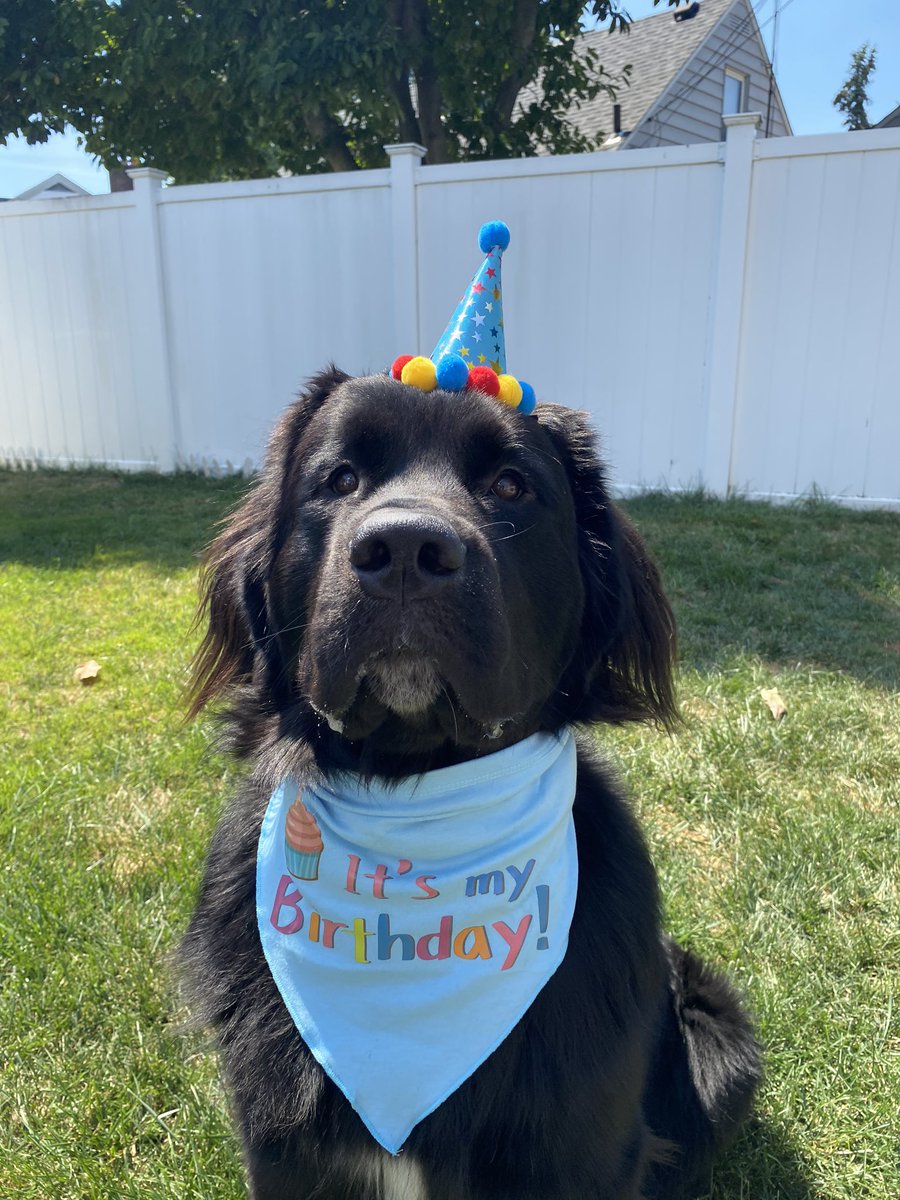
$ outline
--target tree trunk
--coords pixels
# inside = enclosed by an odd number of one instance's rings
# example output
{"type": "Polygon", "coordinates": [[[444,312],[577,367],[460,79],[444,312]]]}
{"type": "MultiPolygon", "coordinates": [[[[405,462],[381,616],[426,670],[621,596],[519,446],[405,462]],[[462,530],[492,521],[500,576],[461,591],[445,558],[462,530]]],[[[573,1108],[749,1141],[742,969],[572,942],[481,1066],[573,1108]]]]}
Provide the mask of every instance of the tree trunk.
{"type": "Polygon", "coordinates": [[[303,118],[311,135],[318,141],[323,155],[333,171],[346,171],[359,169],[348,147],[345,132],[340,123],[329,113],[324,104],[320,104],[303,112],[303,118]]]}
{"type": "Polygon", "coordinates": [[[399,114],[399,132],[401,141],[411,143],[419,142],[422,136],[413,105],[410,87],[410,76],[408,68],[404,68],[400,76],[392,80],[392,87],[399,114]]]}
{"type": "Polygon", "coordinates": [[[415,82],[420,140],[427,152],[427,161],[432,164],[446,162],[448,157],[446,134],[442,120],[443,98],[439,77],[431,48],[432,44],[428,10],[426,0],[402,0],[400,28],[405,44],[409,49],[415,82]]]}
{"type": "Polygon", "coordinates": [[[535,36],[539,6],[537,0],[516,0],[514,19],[510,42],[510,71],[500,82],[493,107],[497,133],[507,129],[511,123],[516,100],[521,89],[529,80],[528,62],[535,36]]]}

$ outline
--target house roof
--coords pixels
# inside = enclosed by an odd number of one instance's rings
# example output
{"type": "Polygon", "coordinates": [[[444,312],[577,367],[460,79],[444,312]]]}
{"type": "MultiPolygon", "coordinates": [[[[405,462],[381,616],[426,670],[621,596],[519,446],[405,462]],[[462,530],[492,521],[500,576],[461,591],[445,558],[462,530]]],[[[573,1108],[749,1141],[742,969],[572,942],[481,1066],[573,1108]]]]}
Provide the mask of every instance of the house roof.
{"type": "Polygon", "coordinates": [[[13,199],[24,200],[38,198],[69,197],[89,194],[87,190],[61,173],[56,173],[18,195],[13,199]]]}
{"type": "Polygon", "coordinates": [[[884,128],[900,126],[900,104],[896,108],[891,111],[883,118],[872,127],[874,128],[884,128]]]}
{"type": "Polygon", "coordinates": [[[584,46],[596,52],[599,62],[614,84],[619,83],[616,100],[604,93],[572,113],[573,122],[592,139],[613,133],[613,103],[621,104],[621,126],[624,133],[632,131],[722,18],[740,0],[701,0],[696,16],[686,20],[676,20],[675,15],[685,9],[668,9],[655,15],[634,21],[625,34],[599,30],[586,33],[581,40],[584,46]],[[631,84],[622,82],[626,64],[632,65],[631,84]]]}

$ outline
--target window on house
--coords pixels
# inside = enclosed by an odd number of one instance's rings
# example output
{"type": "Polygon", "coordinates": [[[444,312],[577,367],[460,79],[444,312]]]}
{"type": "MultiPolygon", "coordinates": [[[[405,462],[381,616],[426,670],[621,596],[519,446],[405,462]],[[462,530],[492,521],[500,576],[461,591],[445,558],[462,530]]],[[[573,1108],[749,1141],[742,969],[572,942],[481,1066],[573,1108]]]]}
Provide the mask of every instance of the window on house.
{"type": "Polygon", "coordinates": [[[745,106],[747,87],[747,77],[731,68],[726,68],[724,79],[723,106],[722,113],[726,115],[745,111],[745,106]]]}

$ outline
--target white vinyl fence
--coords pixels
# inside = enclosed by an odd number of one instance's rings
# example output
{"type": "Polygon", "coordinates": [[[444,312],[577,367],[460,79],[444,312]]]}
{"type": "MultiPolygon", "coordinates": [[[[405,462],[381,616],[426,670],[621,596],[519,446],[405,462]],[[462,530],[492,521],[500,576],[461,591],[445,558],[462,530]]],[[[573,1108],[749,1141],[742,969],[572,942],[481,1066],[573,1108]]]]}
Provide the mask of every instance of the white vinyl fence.
{"type": "Polygon", "coordinates": [[[900,130],[758,141],[755,114],[730,116],[725,144],[444,166],[423,166],[419,146],[388,147],[390,167],[365,173],[163,188],[164,172],[136,169],[133,193],[0,204],[0,460],[22,465],[102,463],[125,468],[234,470],[259,464],[269,427],[306,378],[331,360],[354,374],[381,371],[400,353],[429,353],[480,259],[475,238],[483,220],[502,217],[513,231],[503,267],[508,369],[533,383],[540,397],[591,411],[619,489],[706,487],[715,492],[786,498],[813,490],[858,505],[900,505],[900,130]]]}

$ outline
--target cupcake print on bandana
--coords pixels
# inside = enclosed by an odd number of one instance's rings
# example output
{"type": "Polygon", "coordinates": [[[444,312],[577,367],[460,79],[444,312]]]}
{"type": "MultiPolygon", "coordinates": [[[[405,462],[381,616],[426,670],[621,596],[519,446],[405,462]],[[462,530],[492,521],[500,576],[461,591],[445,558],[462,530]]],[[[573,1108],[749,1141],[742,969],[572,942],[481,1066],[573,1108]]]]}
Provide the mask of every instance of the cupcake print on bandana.
{"type": "Polygon", "coordinates": [[[284,845],[286,866],[290,874],[297,879],[313,881],[318,878],[319,863],[324,847],[319,827],[314,816],[304,806],[298,794],[289,809],[285,820],[284,845]]]}

